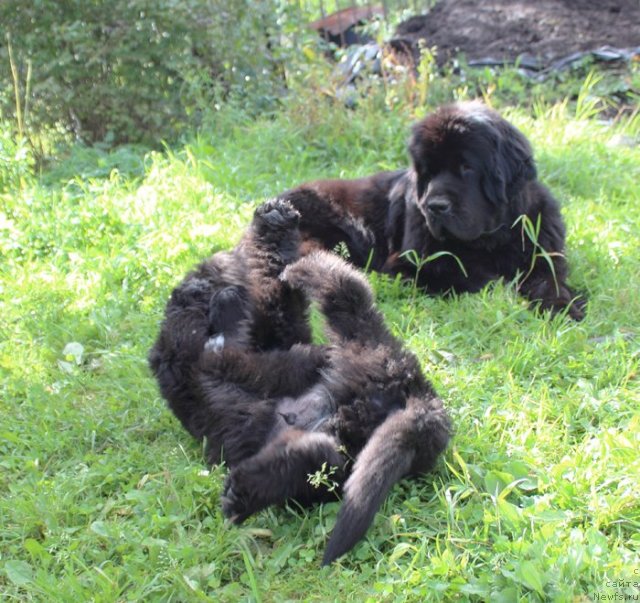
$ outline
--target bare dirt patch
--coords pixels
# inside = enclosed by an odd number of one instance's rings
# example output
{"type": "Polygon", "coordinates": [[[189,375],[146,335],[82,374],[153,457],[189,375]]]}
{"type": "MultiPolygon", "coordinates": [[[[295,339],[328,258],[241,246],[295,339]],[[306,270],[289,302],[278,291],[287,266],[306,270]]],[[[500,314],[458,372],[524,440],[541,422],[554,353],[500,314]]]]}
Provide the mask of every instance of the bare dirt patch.
{"type": "Polygon", "coordinates": [[[461,54],[470,62],[492,62],[513,63],[519,59],[522,65],[534,69],[543,69],[573,53],[591,51],[607,46],[623,49],[640,49],[640,1],[632,0],[442,0],[425,15],[415,16],[400,24],[397,29],[396,40],[404,40],[416,52],[420,39],[428,47],[437,46],[437,63],[443,64],[461,54]]]}

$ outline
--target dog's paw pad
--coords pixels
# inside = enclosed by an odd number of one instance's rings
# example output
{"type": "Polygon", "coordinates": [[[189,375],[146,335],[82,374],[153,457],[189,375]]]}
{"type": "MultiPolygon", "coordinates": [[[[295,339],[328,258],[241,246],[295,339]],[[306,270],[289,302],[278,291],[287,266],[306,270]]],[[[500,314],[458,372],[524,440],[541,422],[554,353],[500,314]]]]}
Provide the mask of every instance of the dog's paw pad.
{"type": "Polygon", "coordinates": [[[272,199],[265,202],[256,209],[255,218],[272,228],[289,228],[297,225],[300,215],[298,211],[287,201],[283,199],[272,199]]]}

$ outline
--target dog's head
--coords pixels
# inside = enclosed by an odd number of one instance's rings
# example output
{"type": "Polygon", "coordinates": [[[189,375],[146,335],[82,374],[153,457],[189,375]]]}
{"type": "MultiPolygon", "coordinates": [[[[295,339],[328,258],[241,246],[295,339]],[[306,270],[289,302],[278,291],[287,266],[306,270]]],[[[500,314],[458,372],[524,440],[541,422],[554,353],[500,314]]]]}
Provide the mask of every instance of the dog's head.
{"type": "Polygon", "coordinates": [[[536,178],[536,170],[530,145],[524,136],[496,112],[477,102],[445,105],[414,125],[409,146],[416,182],[416,201],[431,233],[438,239],[450,238],[470,242],[497,231],[503,226],[510,226],[522,210],[519,206],[519,192],[527,182],[536,178]]]}

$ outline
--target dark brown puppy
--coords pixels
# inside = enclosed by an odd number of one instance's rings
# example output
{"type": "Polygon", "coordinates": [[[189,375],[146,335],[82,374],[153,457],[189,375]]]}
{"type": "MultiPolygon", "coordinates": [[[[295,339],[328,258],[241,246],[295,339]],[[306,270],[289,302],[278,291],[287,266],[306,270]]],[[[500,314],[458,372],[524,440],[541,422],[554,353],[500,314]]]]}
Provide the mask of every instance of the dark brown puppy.
{"type": "Polygon", "coordinates": [[[294,262],[299,246],[296,213],[287,202],[275,201],[260,206],[242,243],[233,251],[216,254],[186,276],[171,295],[157,341],[150,352],[150,364],[169,406],[191,434],[207,440],[207,457],[212,464],[224,460],[230,469],[222,500],[223,513],[237,523],[267,506],[295,500],[304,505],[332,499],[343,490],[343,503],[323,559],[327,564],[350,549],[364,534],[391,487],[404,476],[429,471],[449,440],[450,423],[441,401],[421,371],[417,359],[390,334],[374,304],[367,279],[335,255],[320,251],[294,262]],[[331,345],[311,345],[306,310],[309,299],[315,299],[326,319],[331,345]],[[332,468],[336,491],[324,482],[314,486],[308,476],[332,468]]]}
{"type": "MultiPolygon", "coordinates": [[[[330,477],[343,492],[342,505],[323,558],[323,564],[328,564],[351,549],[364,535],[392,486],[403,477],[425,473],[433,467],[439,454],[446,448],[450,435],[450,422],[441,400],[421,371],[418,360],[389,332],[379,311],[375,308],[371,290],[365,278],[337,256],[324,252],[314,252],[286,268],[281,277],[284,281],[317,301],[324,316],[332,345],[327,348],[327,362],[317,382],[300,396],[281,396],[274,401],[278,419],[265,446],[254,455],[231,468],[223,496],[223,512],[237,522],[266,507],[292,499],[304,504],[328,499],[332,493],[325,484],[312,485],[309,474],[333,467],[335,472],[330,477]]],[[[229,378],[215,369],[221,358],[209,355],[201,378],[205,400],[210,399],[209,384],[217,391],[220,380],[229,378]]],[[[255,368],[259,371],[260,359],[254,356],[255,368]]]]}
{"type": "Polygon", "coordinates": [[[409,144],[411,168],[354,180],[324,180],[309,183],[281,194],[301,213],[302,253],[318,247],[329,249],[344,241],[355,265],[413,279],[429,293],[476,292],[495,279],[515,280],[519,291],[536,306],[556,312],[566,311],[573,319],[580,320],[584,315],[584,302],[566,285],[567,267],[564,252],[565,229],[557,201],[538,180],[531,147],[526,138],[496,112],[477,102],[446,105],[414,125],[409,144]]]}

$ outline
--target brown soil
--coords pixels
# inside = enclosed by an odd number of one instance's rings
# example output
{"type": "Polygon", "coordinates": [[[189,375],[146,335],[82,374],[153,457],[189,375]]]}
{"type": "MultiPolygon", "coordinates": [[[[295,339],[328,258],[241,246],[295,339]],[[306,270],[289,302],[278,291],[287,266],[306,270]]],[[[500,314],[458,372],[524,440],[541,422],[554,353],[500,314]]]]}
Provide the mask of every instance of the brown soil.
{"type": "Polygon", "coordinates": [[[427,47],[437,46],[437,62],[442,64],[462,53],[469,62],[490,58],[502,62],[511,63],[521,56],[531,67],[544,68],[561,58],[576,52],[594,50],[606,45],[618,48],[640,48],[640,2],[636,0],[441,0],[425,15],[413,17],[398,26],[396,37],[407,40],[416,49],[418,40],[422,39],[427,47]]]}

